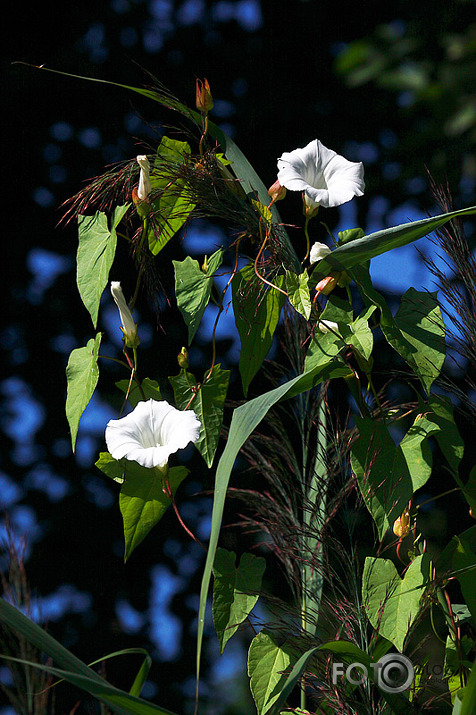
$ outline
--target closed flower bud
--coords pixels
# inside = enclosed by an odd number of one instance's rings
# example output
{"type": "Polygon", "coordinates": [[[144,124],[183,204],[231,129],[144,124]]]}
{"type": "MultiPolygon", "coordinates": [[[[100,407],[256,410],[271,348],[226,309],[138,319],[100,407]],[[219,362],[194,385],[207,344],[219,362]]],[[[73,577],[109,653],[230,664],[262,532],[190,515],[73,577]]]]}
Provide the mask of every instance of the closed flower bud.
{"type": "Polygon", "coordinates": [[[323,333],[334,332],[339,332],[339,327],[337,323],[333,321],[325,320],[319,320],[317,324],[319,331],[323,333]]]}
{"type": "Polygon", "coordinates": [[[140,343],[137,330],[137,326],[134,321],[130,310],[123,294],[120,282],[116,281],[111,281],[111,294],[119,310],[122,325],[121,328],[124,336],[125,346],[132,348],[136,348],[140,343]]]}
{"type": "Polygon", "coordinates": [[[183,346],[180,352],[177,356],[177,360],[180,367],[181,368],[186,369],[189,367],[189,363],[188,352],[186,348],[184,347],[183,346]]]}
{"type": "Polygon", "coordinates": [[[312,246],[310,251],[309,260],[311,265],[321,260],[331,253],[331,249],[325,244],[321,242],[315,242],[312,246]]]}
{"type": "Polygon", "coordinates": [[[316,287],[316,291],[320,294],[326,295],[330,294],[337,284],[336,278],[332,276],[328,276],[323,279],[318,283],[316,287]]]}
{"type": "Polygon", "coordinates": [[[411,518],[408,509],[405,509],[401,516],[396,519],[393,526],[393,533],[401,539],[408,535],[410,531],[410,524],[411,518]]]}
{"type": "Polygon", "coordinates": [[[272,186],[268,190],[268,194],[274,203],[275,202],[284,199],[286,195],[286,188],[280,184],[277,179],[272,186]]]}
{"type": "Polygon", "coordinates": [[[139,155],[136,159],[140,167],[140,172],[139,185],[137,191],[137,196],[140,201],[146,201],[151,191],[150,172],[150,165],[147,156],[143,155],[139,155]]]}
{"type": "Polygon", "coordinates": [[[196,81],[196,106],[198,110],[206,114],[213,108],[214,104],[208,80],[204,78],[204,82],[198,79],[196,81]]]}

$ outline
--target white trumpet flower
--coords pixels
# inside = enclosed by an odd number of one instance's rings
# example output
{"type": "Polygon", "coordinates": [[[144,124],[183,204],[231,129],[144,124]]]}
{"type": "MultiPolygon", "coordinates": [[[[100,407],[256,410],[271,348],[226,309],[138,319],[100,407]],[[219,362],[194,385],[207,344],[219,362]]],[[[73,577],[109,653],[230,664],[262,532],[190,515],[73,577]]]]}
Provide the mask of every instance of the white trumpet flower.
{"type": "Polygon", "coordinates": [[[355,196],[362,196],[365,186],[363,177],[364,169],[362,162],[351,162],[324,146],[317,138],[303,148],[299,148],[289,152],[285,152],[278,160],[278,180],[281,185],[292,191],[303,191],[306,204],[311,209],[316,208],[320,205],[327,207],[336,207],[351,200],[355,196]]]}
{"type": "Polygon", "coordinates": [[[161,467],[166,465],[170,455],[185,447],[191,442],[197,442],[200,431],[200,421],[192,410],[180,411],[165,401],[150,400],[140,401],[132,412],[121,419],[109,421],[106,428],[105,437],[108,449],[112,457],[118,460],[124,458],[136,462],[146,468],[161,467]]]}

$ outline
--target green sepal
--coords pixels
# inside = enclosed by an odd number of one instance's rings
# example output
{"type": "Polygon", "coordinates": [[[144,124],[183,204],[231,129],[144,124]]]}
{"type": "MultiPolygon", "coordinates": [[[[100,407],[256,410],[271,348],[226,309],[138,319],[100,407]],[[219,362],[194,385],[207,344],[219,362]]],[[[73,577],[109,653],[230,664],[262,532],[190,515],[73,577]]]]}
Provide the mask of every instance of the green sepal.
{"type": "Polygon", "coordinates": [[[364,230],[360,228],[353,228],[338,232],[338,245],[343,245],[357,239],[364,238],[365,234],[364,230]]]}

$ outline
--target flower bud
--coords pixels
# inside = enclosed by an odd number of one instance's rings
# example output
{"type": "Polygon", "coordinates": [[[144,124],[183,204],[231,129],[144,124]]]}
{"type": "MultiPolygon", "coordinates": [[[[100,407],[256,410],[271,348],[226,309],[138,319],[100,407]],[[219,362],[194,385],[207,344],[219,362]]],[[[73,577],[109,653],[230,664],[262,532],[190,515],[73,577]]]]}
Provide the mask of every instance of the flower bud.
{"type": "Polygon", "coordinates": [[[319,320],[317,324],[318,329],[323,333],[332,332],[339,332],[339,327],[337,323],[332,321],[324,320],[319,320]]]}
{"type": "Polygon", "coordinates": [[[208,80],[205,77],[204,82],[198,79],[196,81],[196,106],[198,110],[206,114],[213,108],[214,104],[208,80]]]}
{"type": "Polygon", "coordinates": [[[180,367],[181,368],[186,369],[189,367],[189,363],[188,352],[186,348],[184,347],[183,346],[180,352],[177,356],[177,360],[180,367]]]}
{"type": "Polygon", "coordinates": [[[147,200],[143,201],[139,198],[138,193],[138,187],[134,187],[132,191],[132,199],[135,206],[138,214],[143,221],[150,214],[152,210],[152,206],[147,200]]]}
{"type": "Polygon", "coordinates": [[[321,242],[315,242],[312,246],[310,251],[309,260],[311,265],[321,260],[331,253],[331,249],[325,244],[321,242]]]}
{"type": "Polygon", "coordinates": [[[132,348],[136,348],[140,343],[137,330],[137,326],[134,321],[132,314],[127,304],[119,281],[112,281],[110,289],[113,298],[119,310],[122,325],[121,328],[124,336],[125,346],[132,348]]]}
{"type": "Polygon", "coordinates": [[[337,284],[336,278],[332,276],[328,276],[323,279],[317,284],[316,289],[317,293],[320,294],[326,295],[330,294],[337,284]]]}
{"type": "Polygon", "coordinates": [[[140,172],[139,185],[137,191],[137,196],[140,201],[146,201],[151,191],[150,172],[150,165],[147,156],[143,155],[139,155],[136,159],[140,167],[140,172]]]}
{"type": "Polygon", "coordinates": [[[274,203],[275,202],[284,199],[287,191],[285,187],[280,184],[277,179],[272,186],[268,190],[268,194],[274,203]]]}
{"type": "Polygon", "coordinates": [[[393,533],[401,539],[408,535],[410,531],[410,522],[411,518],[408,509],[405,509],[401,516],[396,519],[393,526],[393,533]]]}

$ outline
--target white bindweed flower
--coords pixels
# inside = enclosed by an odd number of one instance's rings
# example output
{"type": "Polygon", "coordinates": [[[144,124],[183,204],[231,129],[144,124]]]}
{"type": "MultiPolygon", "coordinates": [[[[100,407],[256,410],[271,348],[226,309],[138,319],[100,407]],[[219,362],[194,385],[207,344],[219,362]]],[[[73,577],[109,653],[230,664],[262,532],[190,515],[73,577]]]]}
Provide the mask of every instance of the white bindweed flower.
{"type": "Polygon", "coordinates": [[[127,304],[119,281],[112,281],[110,288],[112,296],[119,310],[122,325],[122,329],[127,347],[136,348],[140,342],[137,330],[137,326],[134,321],[132,314],[127,304]]]}
{"type": "Polygon", "coordinates": [[[311,209],[316,208],[320,205],[327,207],[336,207],[351,200],[355,196],[362,196],[365,186],[363,177],[364,169],[362,162],[351,162],[324,146],[320,141],[316,139],[303,148],[296,149],[291,152],[285,152],[278,160],[278,181],[289,190],[296,191],[303,191],[306,204],[311,209]]]}
{"type": "Polygon", "coordinates": [[[332,321],[324,320],[319,320],[317,326],[320,331],[324,333],[331,332],[335,332],[339,333],[339,327],[337,323],[332,321]]]}
{"type": "Polygon", "coordinates": [[[312,246],[310,251],[309,260],[311,265],[321,260],[331,253],[331,249],[325,244],[321,242],[315,242],[312,246]]]}
{"type": "Polygon", "coordinates": [[[150,166],[149,161],[146,155],[140,155],[135,158],[141,169],[140,173],[139,184],[137,194],[138,198],[142,201],[146,201],[151,191],[150,172],[150,166]]]}
{"type": "Polygon", "coordinates": [[[184,448],[191,442],[197,442],[200,431],[200,421],[192,410],[179,411],[167,402],[150,399],[146,401],[140,401],[132,412],[121,419],[109,421],[106,428],[105,437],[108,449],[113,458],[119,460],[123,458],[134,461],[147,468],[162,467],[167,464],[169,456],[179,450],[184,448]]]}

